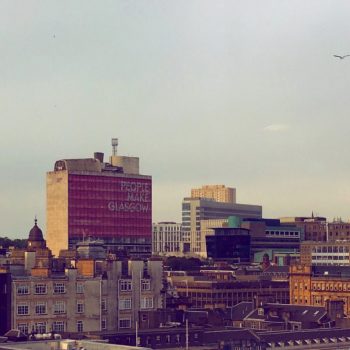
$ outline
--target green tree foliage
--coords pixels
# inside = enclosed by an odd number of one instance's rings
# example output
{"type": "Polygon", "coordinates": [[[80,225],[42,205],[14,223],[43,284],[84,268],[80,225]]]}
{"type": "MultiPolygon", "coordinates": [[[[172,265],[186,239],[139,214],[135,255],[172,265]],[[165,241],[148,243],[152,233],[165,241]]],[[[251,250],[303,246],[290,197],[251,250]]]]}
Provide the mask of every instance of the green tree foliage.
{"type": "Polygon", "coordinates": [[[13,240],[7,237],[0,237],[0,246],[2,246],[4,248],[8,248],[9,246],[13,246],[17,248],[25,248],[27,245],[27,240],[25,239],[13,239],[13,240]]]}
{"type": "Polygon", "coordinates": [[[167,266],[172,270],[175,271],[179,270],[182,271],[199,270],[202,264],[201,260],[197,258],[196,258],[173,257],[173,256],[166,259],[165,264],[167,266]]]}

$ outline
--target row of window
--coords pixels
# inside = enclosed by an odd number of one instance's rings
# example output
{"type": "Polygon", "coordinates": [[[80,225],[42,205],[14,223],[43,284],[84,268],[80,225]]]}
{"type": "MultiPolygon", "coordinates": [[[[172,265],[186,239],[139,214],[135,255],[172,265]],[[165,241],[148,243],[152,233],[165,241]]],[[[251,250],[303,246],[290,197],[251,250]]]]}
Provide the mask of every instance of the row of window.
{"type": "Polygon", "coordinates": [[[340,255],[342,256],[336,255],[338,256],[330,256],[316,255],[312,255],[312,260],[319,260],[334,261],[345,260],[349,261],[349,255],[344,255],[346,256],[340,255]]]}
{"type": "Polygon", "coordinates": [[[312,252],[314,253],[318,252],[316,253],[349,253],[349,247],[347,246],[316,246],[318,247],[313,247],[312,252]]]}
{"type": "MultiPolygon", "coordinates": [[[[120,291],[132,291],[132,280],[130,279],[126,279],[124,280],[120,280],[119,283],[119,287],[120,291]]],[[[141,282],[141,291],[149,291],[151,288],[151,284],[149,279],[142,279],[141,282]]]]}
{"type": "Polygon", "coordinates": [[[299,237],[300,235],[300,233],[299,232],[291,231],[266,231],[267,236],[268,235],[277,236],[290,236],[299,237]]]}
{"type": "MultiPolygon", "coordinates": [[[[33,289],[33,293],[36,294],[40,295],[47,294],[48,290],[48,285],[43,283],[39,283],[35,284],[33,289]]],[[[53,293],[56,294],[65,294],[66,292],[66,287],[64,283],[59,283],[55,282],[57,283],[53,283],[53,293]]],[[[28,284],[22,284],[17,286],[17,294],[20,295],[26,295],[30,294],[30,285],[28,284]]],[[[84,293],[84,285],[81,283],[77,283],[76,288],[76,293],[84,293]]]]}
{"type": "MultiPolygon", "coordinates": [[[[153,309],[153,297],[143,297],[142,299],[141,297],[140,308],[143,309],[153,309]]],[[[119,309],[122,310],[128,310],[132,309],[132,299],[130,298],[119,299],[119,309]]]]}
{"type": "Polygon", "coordinates": [[[312,286],[312,290],[318,290],[325,291],[323,290],[329,291],[327,290],[334,291],[350,291],[350,284],[340,284],[342,283],[334,284],[330,284],[326,283],[328,284],[313,284],[312,286]]]}
{"type": "MultiPolygon", "coordinates": [[[[65,321],[54,321],[49,328],[47,322],[38,322],[34,323],[30,328],[30,323],[18,323],[16,328],[25,334],[28,334],[33,331],[41,334],[46,333],[49,329],[51,332],[51,330],[58,333],[65,332],[66,330],[66,325],[65,321]]],[[[78,320],[77,322],[76,320],[76,331],[79,332],[83,332],[84,330],[84,324],[82,320],[78,320]]],[[[103,330],[107,329],[107,322],[105,318],[101,318],[101,329],[103,330]]],[[[126,328],[130,328],[130,326],[128,327],[123,327],[126,328]]]]}
{"type": "MultiPolygon", "coordinates": [[[[66,312],[66,305],[65,301],[56,301],[53,305],[53,314],[65,314],[66,312]]],[[[34,311],[35,314],[40,315],[47,314],[48,312],[47,303],[45,302],[39,302],[35,304],[34,311]]],[[[28,303],[21,303],[17,305],[17,315],[29,315],[30,313],[30,308],[28,303]]],[[[76,306],[76,313],[84,313],[85,309],[85,306],[84,301],[77,301],[76,306]]],[[[103,311],[103,303],[101,307],[103,311]]],[[[105,305],[106,308],[106,302],[104,305],[105,305]]]]}

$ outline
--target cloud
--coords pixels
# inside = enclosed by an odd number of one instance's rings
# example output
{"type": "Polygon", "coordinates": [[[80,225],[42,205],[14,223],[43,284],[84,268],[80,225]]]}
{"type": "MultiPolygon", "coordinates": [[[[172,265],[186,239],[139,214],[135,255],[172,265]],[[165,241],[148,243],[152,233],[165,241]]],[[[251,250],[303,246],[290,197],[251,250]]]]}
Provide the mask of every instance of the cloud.
{"type": "Polygon", "coordinates": [[[275,132],[282,132],[287,131],[290,127],[289,125],[285,124],[272,124],[263,128],[264,131],[275,132]]]}

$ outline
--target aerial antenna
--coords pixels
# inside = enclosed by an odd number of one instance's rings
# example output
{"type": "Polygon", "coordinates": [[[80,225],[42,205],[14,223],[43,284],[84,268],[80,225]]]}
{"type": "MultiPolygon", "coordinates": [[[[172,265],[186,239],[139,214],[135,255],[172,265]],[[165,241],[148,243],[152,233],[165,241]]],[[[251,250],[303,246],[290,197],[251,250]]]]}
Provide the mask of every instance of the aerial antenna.
{"type": "Polygon", "coordinates": [[[116,156],[117,155],[118,139],[119,138],[112,138],[112,143],[111,141],[112,147],[112,156],[116,156]]]}

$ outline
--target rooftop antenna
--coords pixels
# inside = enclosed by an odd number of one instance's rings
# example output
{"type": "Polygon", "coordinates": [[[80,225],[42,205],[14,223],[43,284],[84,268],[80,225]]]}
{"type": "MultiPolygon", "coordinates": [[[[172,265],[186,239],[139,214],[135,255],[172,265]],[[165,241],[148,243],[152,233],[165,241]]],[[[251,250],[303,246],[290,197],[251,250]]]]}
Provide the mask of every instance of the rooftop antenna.
{"type": "Polygon", "coordinates": [[[112,143],[112,156],[116,156],[117,154],[118,138],[112,138],[111,145],[112,143]]]}

